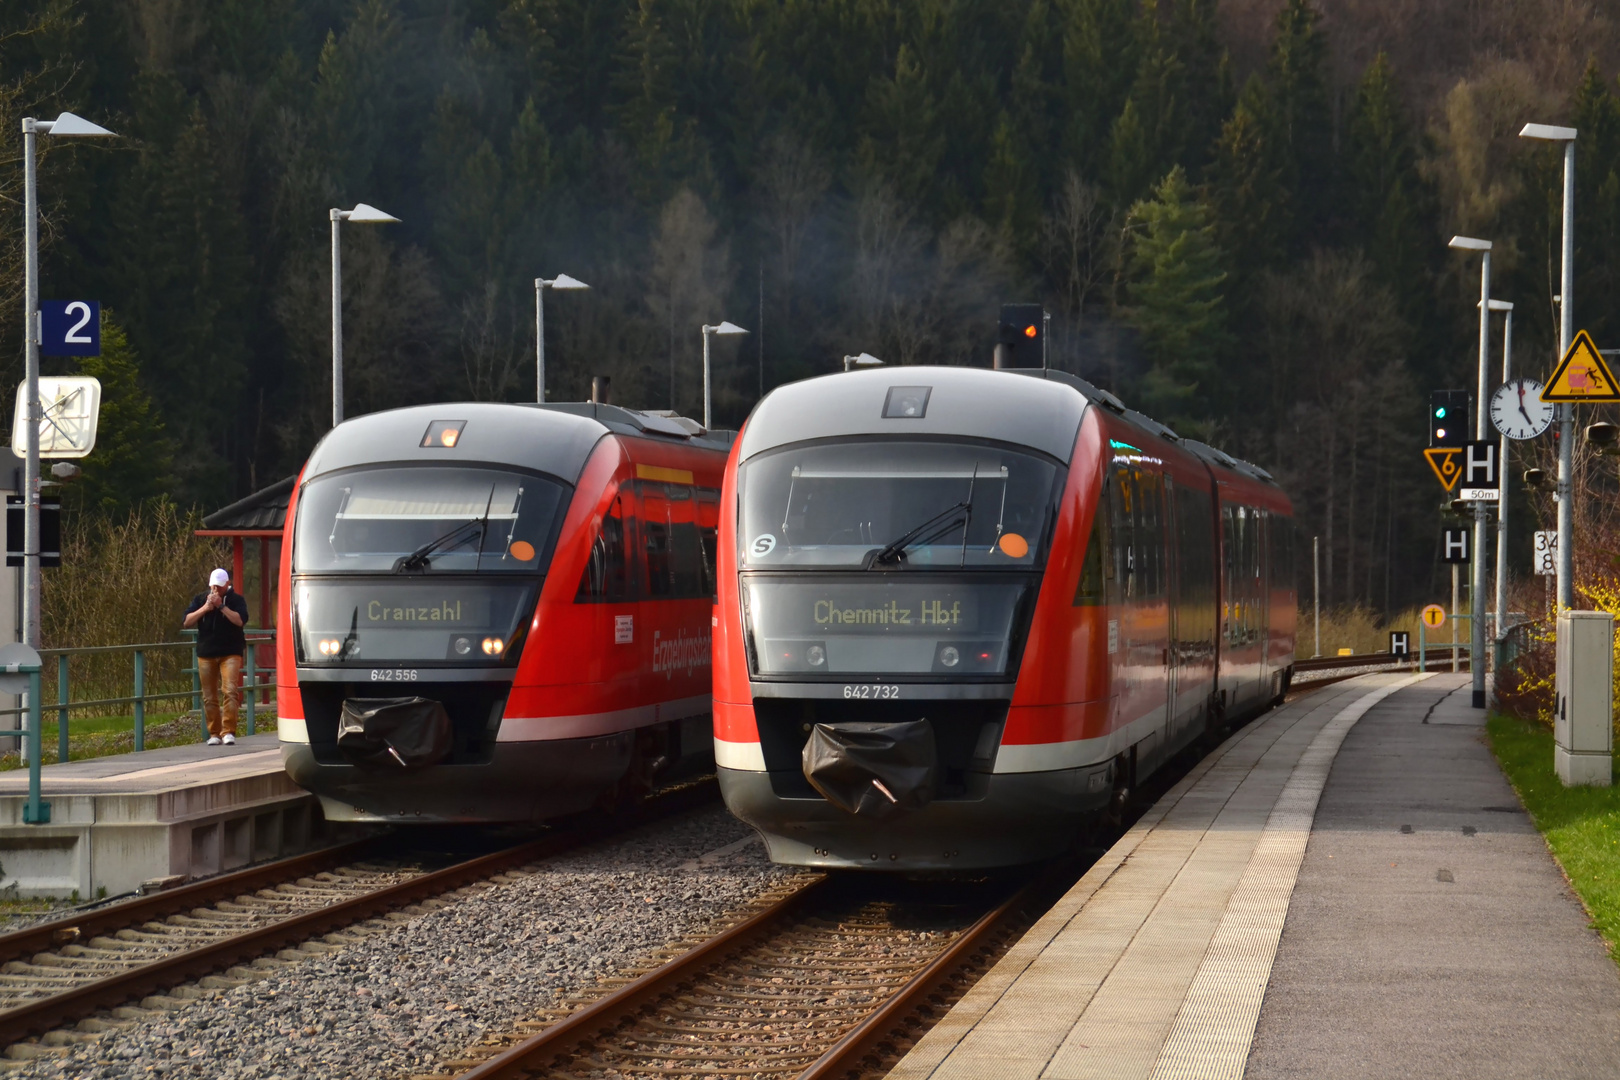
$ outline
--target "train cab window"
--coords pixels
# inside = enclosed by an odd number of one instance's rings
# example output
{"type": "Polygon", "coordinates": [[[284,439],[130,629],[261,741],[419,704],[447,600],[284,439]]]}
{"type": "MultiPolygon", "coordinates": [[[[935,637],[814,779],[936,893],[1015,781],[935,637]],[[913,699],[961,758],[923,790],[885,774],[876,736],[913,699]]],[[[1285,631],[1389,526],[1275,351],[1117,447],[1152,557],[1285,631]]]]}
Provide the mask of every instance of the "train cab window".
{"type": "Polygon", "coordinates": [[[1063,483],[1063,469],[1042,456],[987,443],[909,438],[794,445],[763,453],[741,465],[738,535],[739,563],[744,570],[868,570],[925,572],[962,569],[1024,571],[1041,567],[1063,483]]]}
{"type": "Polygon", "coordinates": [[[295,573],[358,572],[389,573],[482,573],[541,574],[549,566],[551,544],[566,501],[566,486],[539,476],[486,468],[433,466],[384,466],[327,474],[307,482],[300,494],[293,555],[295,573]]]}
{"type": "Polygon", "coordinates": [[[621,494],[615,496],[600,525],[576,595],[576,602],[626,602],[635,598],[627,548],[627,520],[621,494]]]}
{"type": "Polygon", "coordinates": [[[1132,599],[1138,595],[1139,586],[1135,556],[1136,514],[1137,499],[1132,471],[1120,468],[1108,486],[1115,570],[1123,598],[1132,599]]]}

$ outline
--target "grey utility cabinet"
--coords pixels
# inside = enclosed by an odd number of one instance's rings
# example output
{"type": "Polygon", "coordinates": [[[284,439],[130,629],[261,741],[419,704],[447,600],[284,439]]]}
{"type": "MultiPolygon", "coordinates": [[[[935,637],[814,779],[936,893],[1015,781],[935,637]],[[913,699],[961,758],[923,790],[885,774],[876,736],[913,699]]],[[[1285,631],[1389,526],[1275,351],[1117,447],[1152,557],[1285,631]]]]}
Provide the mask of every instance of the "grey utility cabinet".
{"type": "Polygon", "coordinates": [[[1611,784],[1613,744],[1613,616],[1606,612],[1570,610],[1558,614],[1556,639],[1555,770],[1565,786],[1607,786],[1611,784]]]}

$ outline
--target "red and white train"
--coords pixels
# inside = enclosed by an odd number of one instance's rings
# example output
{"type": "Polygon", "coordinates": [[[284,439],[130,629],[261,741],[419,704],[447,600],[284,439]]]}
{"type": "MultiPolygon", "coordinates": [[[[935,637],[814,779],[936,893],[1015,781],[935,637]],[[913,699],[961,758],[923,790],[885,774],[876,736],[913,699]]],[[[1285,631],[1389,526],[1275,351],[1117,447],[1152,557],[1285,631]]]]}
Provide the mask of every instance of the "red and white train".
{"type": "Polygon", "coordinates": [[[1056,372],[913,367],[856,371],[782,386],[759,403],[730,453],[722,499],[714,653],[715,760],[727,806],[762,834],[774,861],[804,866],[916,870],[981,868],[1033,861],[1064,850],[1101,813],[1184,747],[1280,700],[1291,679],[1296,613],[1291,503],[1264,471],[1178,435],[1081,380],[1056,372]]]}
{"type": "Polygon", "coordinates": [[[530,821],[570,813],[641,792],[659,775],[708,767],[712,743],[709,654],[720,487],[730,434],[705,432],[690,421],[590,403],[537,406],[465,403],[406,408],[359,417],[337,426],[314,450],[291,497],[283,548],[278,672],[279,730],[285,765],[294,780],[320,797],[328,820],[448,823],[530,821]]]}

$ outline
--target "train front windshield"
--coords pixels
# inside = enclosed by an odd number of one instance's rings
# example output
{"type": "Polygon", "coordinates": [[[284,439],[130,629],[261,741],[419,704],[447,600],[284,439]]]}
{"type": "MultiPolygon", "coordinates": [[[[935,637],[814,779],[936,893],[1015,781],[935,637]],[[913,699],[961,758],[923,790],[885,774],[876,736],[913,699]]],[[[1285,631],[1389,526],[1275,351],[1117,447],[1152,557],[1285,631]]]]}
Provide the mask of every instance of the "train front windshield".
{"type": "Polygon", "coordinates": [[[294,614],[300,664],[501,664],[513,660],[550,557],[557,521],[566,508],[569,489],[562,483],[534,475],[484,468],[395,466],[361,469],[319,477],[305,485],[299,497],[293,550],[294,614]]]}
{"type": "Polygon", "coordinates": [[[1064,470],[1044,457],[992,445],[939,440],[871,441],[792,446],[753,458],[741,468],[738,544],[752,668],[759,677],[909,675],[913,676],[1005,678],[1014,666],[1055,518],[1064,470]]]}

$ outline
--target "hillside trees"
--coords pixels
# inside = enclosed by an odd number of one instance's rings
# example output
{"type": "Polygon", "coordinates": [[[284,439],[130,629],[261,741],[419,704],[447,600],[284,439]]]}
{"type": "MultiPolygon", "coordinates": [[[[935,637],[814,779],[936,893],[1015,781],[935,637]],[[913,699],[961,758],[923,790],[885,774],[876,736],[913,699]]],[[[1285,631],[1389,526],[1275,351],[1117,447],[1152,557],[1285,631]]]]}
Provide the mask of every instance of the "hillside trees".
{"type": "MultiPolygon", "coordinates": [[[[714,348],[717,424],[741,423],[764,384],[828,372],[846,352],[870,351],[891,363],[984,363],[1001,301],[1042,301],[1052,314],[1052,361],[1290,478],[1306,532],[1327,537],[1336,599],[1408,598],[1433,580],[1431,491],[1411,490],[1403,397],[1471,382],[1474,264],[1443,249],[1452,231],[1493,237],[1500,294],[1516,300],[1519,363],[1532,371],[1550,348],[1559,173],[1556,152],[1514,137],[1525,119],[1580,125],[1580,319],[1601,336],[1620,334],[1602,303],[1620,275],[1620,126],[1612,27],[1575,9],[1537,20],[1531,3],[1481,16],[1479,53],[1432,10],[1323,9],[1304,0],[1241,8],[1200,0],[490,0],[453,6],[416,0],[44,0],[0,13],[0,213],[17,222],[16,118],[66,108],[106,121],[122,138],[99,147],[46,147],[45,295],[91,295],[117,311],[138,365],[128,372],[169,426],[176,499],[210,507],[293,470],[330,423],[329,209],[367,201],[402,218],[399,226],[343,226],[346,412],[457,398],[531,399],[534,277],[569,273],[593,289],[547,301],[548,382],[553,400],[584,397],[592,374],[611,374],[618,402],[698,410],[701,323],[729,319],[757,332],[714,348]],[[1355,479],[1319,484],[1328,456],[1355,479]]],[[[0,302],[19,309],[18,229],[0,230],[0,302]]],[[[0,320],[12,377],[21,372],[16,318],[0,320]]]]}

